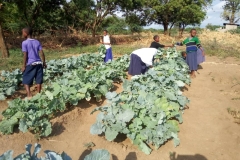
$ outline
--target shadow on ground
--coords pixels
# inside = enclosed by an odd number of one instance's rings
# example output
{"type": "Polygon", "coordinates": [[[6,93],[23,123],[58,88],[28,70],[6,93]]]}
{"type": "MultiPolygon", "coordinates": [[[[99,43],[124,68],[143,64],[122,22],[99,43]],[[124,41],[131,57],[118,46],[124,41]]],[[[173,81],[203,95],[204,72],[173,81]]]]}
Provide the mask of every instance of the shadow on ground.
{"type": "MultiPolygon", "coordinates": [[[[137,156],[135,152],[130,152],[126,157],[124,160],[137,160],[137,156]]],[[[116,155],[112,154],[112,160],[121,160],[119,159],[118,159],[116,155]]]]}
{"type": "Polygon", "coordinates": [[[170,160],[206,160],[208,159],[204,156],[199,154],[191,155],[177,155],[176,157],[176,152],[172,152],[174,153],[170,153],[170,160]]]}

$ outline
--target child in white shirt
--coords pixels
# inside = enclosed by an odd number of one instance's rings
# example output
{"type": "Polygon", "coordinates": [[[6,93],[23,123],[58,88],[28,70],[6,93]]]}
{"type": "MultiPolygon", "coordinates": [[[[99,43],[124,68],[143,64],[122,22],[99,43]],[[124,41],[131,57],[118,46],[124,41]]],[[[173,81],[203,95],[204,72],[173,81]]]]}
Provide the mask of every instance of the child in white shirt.
{"type": "Polygon", "coordinates": [[[112,54],[112,50],[110,40],[110,38],[108,34],[107,30],[104,30],[103,35],[104,33],[103,39],[103,43],[101,44],[104,44],[106,49],[106,54],[104,60],[105,63],[109,61],[112,61],[113,57],[112,54]]]}

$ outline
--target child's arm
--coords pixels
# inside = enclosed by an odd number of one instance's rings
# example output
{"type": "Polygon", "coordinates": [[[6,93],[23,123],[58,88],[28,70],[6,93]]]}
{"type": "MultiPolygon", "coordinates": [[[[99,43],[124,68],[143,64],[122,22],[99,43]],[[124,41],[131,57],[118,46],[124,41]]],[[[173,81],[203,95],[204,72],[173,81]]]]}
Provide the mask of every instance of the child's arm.
{"type": "Polygon", "coordinates": [[[174,45],[182,46],[186,44],[187,40],[186,38],[185,40],[181,42],[178,42],[174,45]]]}
{"type": "Polygon", "coordinates": [[[197,38],[196,44],[197,42],[197,47],[202,51],[202,55],[205,56],[204,50],[203,49],[200,43],[200,40],[197,38]]]}
{"type": "Polygon", "coordinates": [[[176,45],[181,46],[185,45],[182,43],[184,42],[177,42],[176,45]]]}
{"type": "Polygon", "coordinates": [[[174,47],[174,44],[170,45],[165,45],[165,47],[174,47]]]}
{"type": "Polygon", "coordinates": [[[43,68],[47,68],[47,66],[45,60],[45,55],[43,51],[44,50],[41,50],[39,51],[41,59],[43,63],[43,68]]]}
{"type": "Polygon", "coordinates": [[[202,51],[202,55],[205,56],[205,54],[203,49],[200,45],[199,49],[202,51]]]}
{"type": "Polygon", "coordinates": [[[23,52],[24,55],[23,60],[22,72],[24,72],[26,68],[27,58],[27,52],[23,52]]]}

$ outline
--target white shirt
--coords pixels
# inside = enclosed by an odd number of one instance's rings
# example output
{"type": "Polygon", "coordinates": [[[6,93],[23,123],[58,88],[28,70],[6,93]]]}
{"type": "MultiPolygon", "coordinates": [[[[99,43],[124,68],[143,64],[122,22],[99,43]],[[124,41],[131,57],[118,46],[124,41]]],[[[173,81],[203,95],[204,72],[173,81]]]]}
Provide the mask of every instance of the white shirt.
{"type": "Polygon", "coordinates": [[[151,66],[152,64],[153,58],[157,53],[157,49],[153,48],[143,48],[136,50],[131,53],[134,54],[140,57],[143,62],[148,66],[151,66]]]}
{"type": "MultiPolygon", "coordinates": [[[[103,36],[103,43],[110,43],[110,40],[109,35],[105,35],[107,36],[103,36]]],[[[105,45],[106,50],[107,49],[111,48],[111,45],[105,45]]]]}

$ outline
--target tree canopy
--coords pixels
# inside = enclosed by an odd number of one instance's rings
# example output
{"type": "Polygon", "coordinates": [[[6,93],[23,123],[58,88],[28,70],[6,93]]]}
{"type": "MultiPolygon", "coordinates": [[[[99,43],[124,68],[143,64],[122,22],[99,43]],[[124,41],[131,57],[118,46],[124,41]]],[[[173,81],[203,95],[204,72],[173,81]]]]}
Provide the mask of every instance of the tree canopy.
{"type": "Polygon", "coordinates": [[[224,10],[222,14],[221,15],[221,16],[224,20],[229,21],[230,25],[231,24],[237,23],[240,19],[240,0],[223,0],[221,1],[225,1],[225,5],[223,7],[224,10]]]}
{"type": "MultiPolygon", "coordinates": [[[[19,34],[24,26],[28,26],[32,27],[34,31],[34,35],[40,35],[47,31],[53,33],[60,30],[66,33],[73,32],[83,32],[90,33],[93,37],[101,30],[105,28],[115,33],[119,31],[129,30],[132,33],[141,31],[143,26],[149,25],[155,23],[163,26],[165,32],[167,35],[168,30],[177,25],[181,31],[187,26],[200,24],[207,14],[205,9],[213,0],[0,0],[4,7],[2,7],[0,17],[0,25],[4,32],[8,32],[12,34],[19,34]],[[116,13],[122,13],[122,18],[117,18],[116,13]]],[[[239,0],[227,0],[225,7],[225,13],[232,11],[229,19],[237,21],[236,15],[239,10],[239,0]],[[233,9],[231,5],[238,6],[233,9]]],[[[4,37],[2,32],[0,38],[4,37]]]]}
{"type": "Polygon", "coordinates": [[[149,0],[145,3],[146,8],[147,8],[145,13],[148,21],[148,25],[153,23],[163,25],[164,31],[166,35],[168,30],[168,29],[175,25],[177,23],[183,28],[184,28],[188,25],[194,25],[199,24],[204,20],[206,15],[206,11],[205,8],[213,1],[209,0],[149,0]]]}

